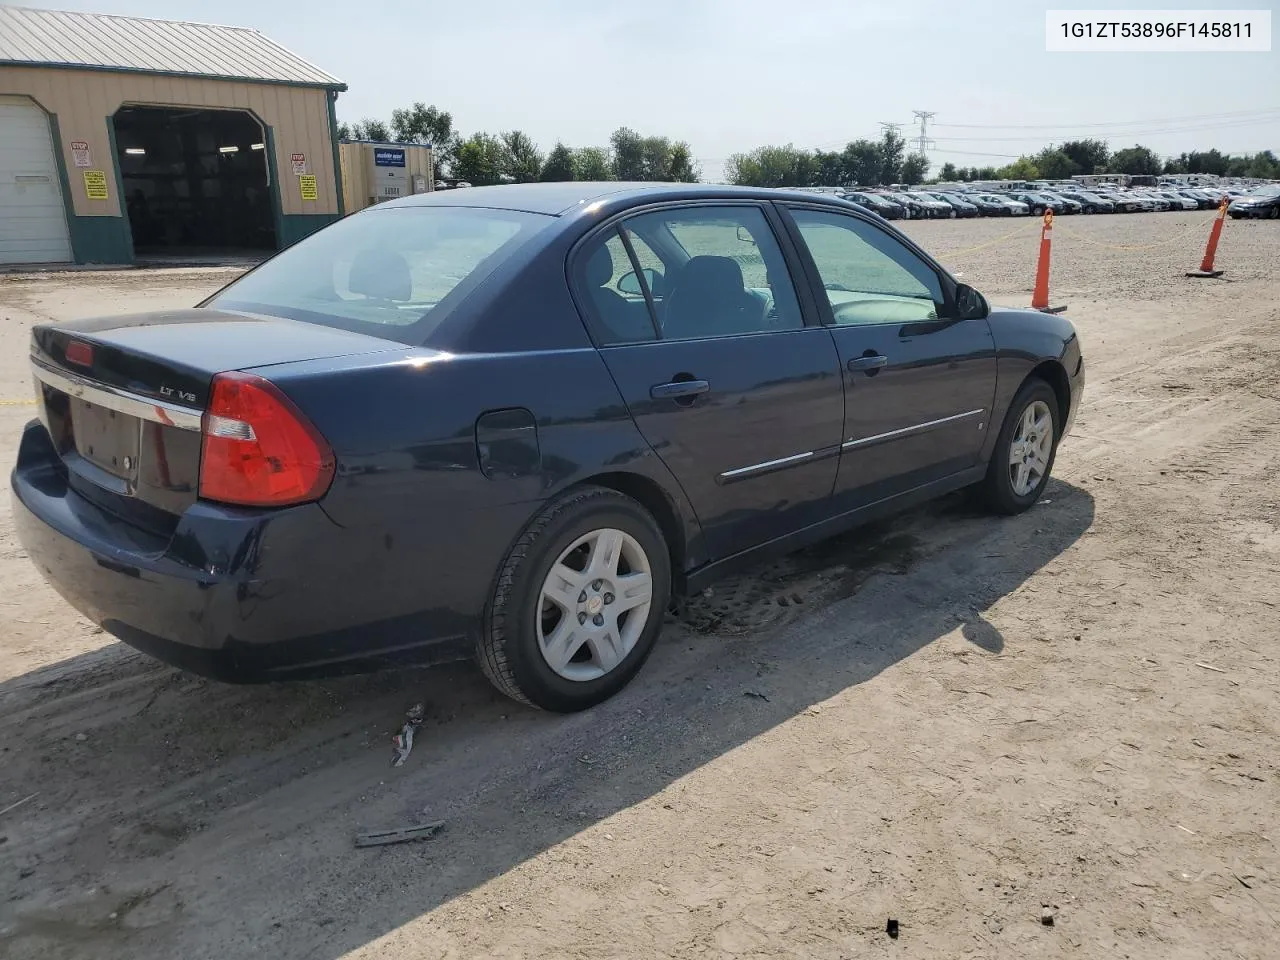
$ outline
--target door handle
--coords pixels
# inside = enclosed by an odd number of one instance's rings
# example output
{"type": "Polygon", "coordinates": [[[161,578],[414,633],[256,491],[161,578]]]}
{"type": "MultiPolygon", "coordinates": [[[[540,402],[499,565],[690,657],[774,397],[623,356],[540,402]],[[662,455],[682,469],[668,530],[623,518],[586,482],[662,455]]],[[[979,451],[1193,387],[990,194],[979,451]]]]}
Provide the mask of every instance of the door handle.
{"type": "Polygon", "coordinates": [[[888,363],[888,358],[883,355],[864,355],[864,356],[849,360],[847,366],[848,370],[852,372],[862,371],[867,372],[874,371],[886,366],[888,363]]]}
{"type": "Polygon", "coordinates": [[[709,382],[705,380],[686,380],[665,383],[651,387],[650,393],[651,399],[672,399],[690,397],[709,392],[710,388],[709,382]]]}

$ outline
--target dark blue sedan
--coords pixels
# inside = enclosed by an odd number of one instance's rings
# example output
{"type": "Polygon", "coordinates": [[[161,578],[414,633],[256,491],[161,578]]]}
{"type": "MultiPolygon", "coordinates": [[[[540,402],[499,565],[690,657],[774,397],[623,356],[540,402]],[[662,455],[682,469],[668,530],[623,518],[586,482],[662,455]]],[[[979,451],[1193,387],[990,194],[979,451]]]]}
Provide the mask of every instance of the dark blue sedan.
{"type": "Polygon", "coordinates": [[[279,254],[194,309],[40,326],[33,331],[32,360],[41,416],[26,427],[12,481],[15,522],[29,555],[67,600],[118,638],[174,664],[229,681],[300,677],[473,655],[500,690],[523,702],[560,712],[585,708],[615,693],[635,675],[652,648],[673,595],[700,589],[719,573],[971,484],[997,513],[1016,514],[1037,502],[1081,398],[1085,372],[1076,332],[1062,316],[992,307],[876,215],[827,195],[708,186],[568,183],[483,188],[414,196],[352,215],[279,254]]]}

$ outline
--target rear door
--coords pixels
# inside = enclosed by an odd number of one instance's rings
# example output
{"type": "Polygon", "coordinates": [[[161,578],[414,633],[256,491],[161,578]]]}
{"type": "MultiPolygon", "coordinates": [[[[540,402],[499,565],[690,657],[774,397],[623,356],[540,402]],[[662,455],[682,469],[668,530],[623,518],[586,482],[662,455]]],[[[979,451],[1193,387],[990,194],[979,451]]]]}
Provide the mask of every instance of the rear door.
{"type": "Polygon", "coordinates": [[[859,507],[961,471],[978,463],[995,393],[996,365],[994,341],[986,319],[957,320],[937,269],[885,228],[850,213],[791,204],[787,212],[823,301],[819,305],[835,339],[844,378],[845,421],[835,503],[837,510],[859,507]]]}
{"type": "Polygon", "coordinates": [[[828,510],[835,477],[844,411],[839,361],[829,332],[820,325],[807,325],[776,230],[782,226],[772,208],[761,203],[676,204],[630,215],[593,236],[575,256],[575,279],[605,361],[643,437],[676,477],[699,516],[711,559],[728,556],[823,518],[828,510]]]}

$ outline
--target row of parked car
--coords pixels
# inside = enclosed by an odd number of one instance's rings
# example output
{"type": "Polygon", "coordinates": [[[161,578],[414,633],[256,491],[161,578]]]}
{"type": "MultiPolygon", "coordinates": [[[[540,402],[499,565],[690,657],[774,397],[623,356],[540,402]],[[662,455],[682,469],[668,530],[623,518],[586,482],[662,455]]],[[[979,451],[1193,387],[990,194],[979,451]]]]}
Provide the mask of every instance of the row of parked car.
{"type": "Polygon", "coordinates": [[[1055,190],[1016,190],[989,192],[970,189],[943,189],[899,191],[877,190],[850,190],[840,194],[845,198],[887,219],[952,218],[963,217],[1041,215],[1050,210],[1056,215],[1216,209],[1225,195],[1229,201],[1229,211],[1232,216],[1267,216],[1280,218],[1280,185],[1265,185],[1253,190],[1237,188],[1208,188],[1164,186],[1157,188],[1093,189],[1065,187],[1055,190]]]}

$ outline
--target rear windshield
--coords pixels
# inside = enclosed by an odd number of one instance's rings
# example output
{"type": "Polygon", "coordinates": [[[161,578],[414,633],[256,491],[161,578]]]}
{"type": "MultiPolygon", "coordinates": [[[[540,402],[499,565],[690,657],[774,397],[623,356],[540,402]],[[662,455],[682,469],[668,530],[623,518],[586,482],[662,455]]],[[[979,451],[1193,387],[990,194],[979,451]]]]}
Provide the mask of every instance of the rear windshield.
{"type": "Polygon", "coordinates": [[[364,333],[415,345],[422,344],[448,310],[551,218],[540,214],[476,208],[419,206],[375,209],[347,217],[292,246],[215,295],[204,306],[284,317],[364,333]]]}

